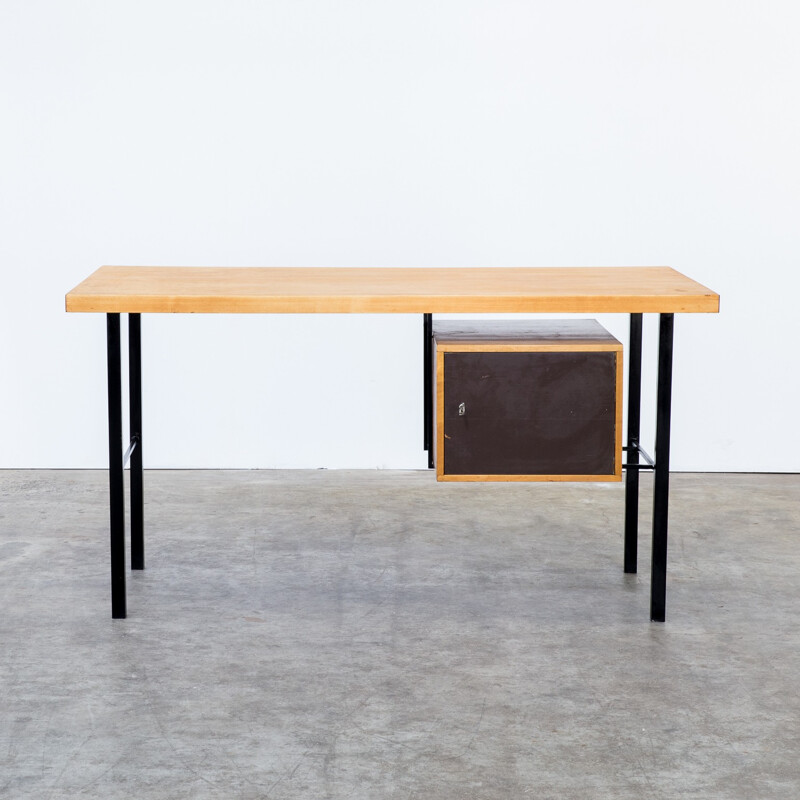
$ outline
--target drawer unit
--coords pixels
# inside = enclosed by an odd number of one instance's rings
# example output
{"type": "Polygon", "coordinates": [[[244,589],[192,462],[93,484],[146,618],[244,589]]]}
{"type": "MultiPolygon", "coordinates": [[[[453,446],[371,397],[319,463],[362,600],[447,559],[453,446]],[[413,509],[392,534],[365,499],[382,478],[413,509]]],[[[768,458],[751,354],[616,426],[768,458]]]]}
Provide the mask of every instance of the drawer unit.
{"type": "Polygon", "coordinates": [[[437,479],[452,481],[555,481],[617,481],[621,480],[622,430],[622,344],[594,320],[539,320],[535,321],[437,321],[434,326],[435,410],[435,458],[437,479]]]}

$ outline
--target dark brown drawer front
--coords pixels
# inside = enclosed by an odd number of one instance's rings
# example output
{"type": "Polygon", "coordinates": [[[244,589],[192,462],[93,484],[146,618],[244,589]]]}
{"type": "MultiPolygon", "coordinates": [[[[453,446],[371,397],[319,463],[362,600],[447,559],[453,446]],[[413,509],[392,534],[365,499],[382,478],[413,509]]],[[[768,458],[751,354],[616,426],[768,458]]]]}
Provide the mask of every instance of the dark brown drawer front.
{"type": "Polygon", "coordinates": [[[616,378],[616,354],[612,352],[450,352],[444,354],[444,473],[454,475],[609,475],[615,472],[616,378]]]}

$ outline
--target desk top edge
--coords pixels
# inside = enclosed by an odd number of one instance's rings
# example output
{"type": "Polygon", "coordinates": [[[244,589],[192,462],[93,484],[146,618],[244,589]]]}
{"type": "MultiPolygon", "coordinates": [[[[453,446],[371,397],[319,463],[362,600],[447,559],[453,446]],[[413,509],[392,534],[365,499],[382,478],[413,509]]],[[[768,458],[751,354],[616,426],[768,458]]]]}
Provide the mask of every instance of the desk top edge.
{"type": "Polygon", "coordinates": [[[168,267],[103,266],[65,295],[67,312],[119,313],[475,313],[598,312],[718,312],[720,296],[670,267],[422,267],[354,268],[328,267],[168,267]]]}

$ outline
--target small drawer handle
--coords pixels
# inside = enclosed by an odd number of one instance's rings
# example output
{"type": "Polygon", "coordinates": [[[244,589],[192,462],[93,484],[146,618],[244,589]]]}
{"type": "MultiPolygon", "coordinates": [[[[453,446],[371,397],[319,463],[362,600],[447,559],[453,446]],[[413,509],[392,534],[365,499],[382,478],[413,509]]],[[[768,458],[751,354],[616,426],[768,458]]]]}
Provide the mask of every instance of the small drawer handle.
{"type": "Polygon", "coordinates": [[[460,416],[464,416],[466,412],[466,407],[464,402],[463,402],[459,404],[458,409],[458,415],[460,416]]]}

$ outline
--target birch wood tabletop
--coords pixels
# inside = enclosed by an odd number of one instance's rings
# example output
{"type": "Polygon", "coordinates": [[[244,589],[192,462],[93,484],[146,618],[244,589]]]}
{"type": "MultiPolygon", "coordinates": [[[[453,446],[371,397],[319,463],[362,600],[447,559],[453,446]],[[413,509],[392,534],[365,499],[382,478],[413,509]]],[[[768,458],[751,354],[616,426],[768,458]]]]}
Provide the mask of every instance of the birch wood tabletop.
{"type": "Polygon", "coordinates": [[[719,312],[719,295],[669,267],[512,267],[476,268],[202,267],[102,266],[66,295],[67,312],[129,313],[542,313],[656,313],[719,312]]]}

